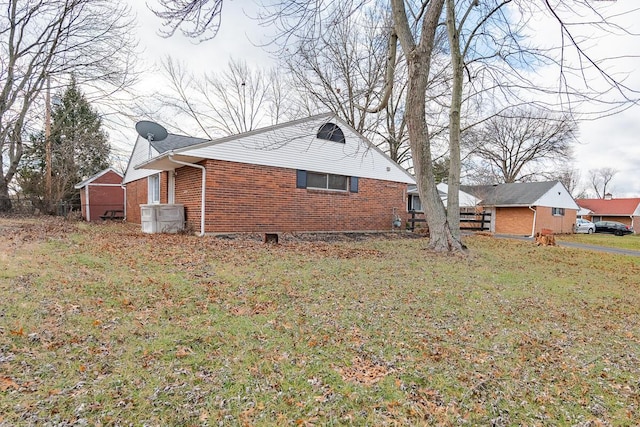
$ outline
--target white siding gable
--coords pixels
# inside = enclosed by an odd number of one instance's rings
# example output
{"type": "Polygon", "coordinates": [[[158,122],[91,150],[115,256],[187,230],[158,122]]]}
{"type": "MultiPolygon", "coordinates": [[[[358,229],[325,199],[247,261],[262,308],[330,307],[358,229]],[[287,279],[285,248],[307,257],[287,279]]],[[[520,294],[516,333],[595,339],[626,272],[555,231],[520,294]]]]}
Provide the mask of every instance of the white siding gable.
{"type": "Polygon", "coordinates": [[[574,199],[560,182],[557,182],[554,186],[535,202],[533,205],[537,206],[561,208],[578,210],[579,208],[574,199]]]}
{"type": "Polygon", "coordinates": [[[153,175],[161,171],[158,170],[142,169],[135,169],[135,166],[147,160],[151,157],[155,157],[160,153],[151,146],[151,155],[150,152],[150,145],[147,139],[138,136],[125,173],[123,184],[153,175]]]}
{"type": "MultiPolygon", "coordinates": [[[[210,142],[175,150],[176,154],[198,158],[204,158],[325,173],[408,183],[415,183],[413,177],[345,123],[339,119],[324,115],[296,121],[210,142]],[[345,143],[330,141],[316,138],[319,127],[328,122],[336,123],[344,133],[345,143]]],[[[147,159],[143,158],[138,161],[131,161],[135,165],[147,159]]]]}

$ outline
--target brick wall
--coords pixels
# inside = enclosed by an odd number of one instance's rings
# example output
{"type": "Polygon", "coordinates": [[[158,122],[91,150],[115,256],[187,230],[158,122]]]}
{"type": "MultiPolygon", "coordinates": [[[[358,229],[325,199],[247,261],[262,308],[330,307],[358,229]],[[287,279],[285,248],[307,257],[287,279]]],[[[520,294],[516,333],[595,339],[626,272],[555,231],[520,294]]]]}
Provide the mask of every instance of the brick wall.
{"type": "MultiPolygon", "coordinates": [[[[496,208],[495,232],[501,234],[526,235],[531,235],[533,226],[534,212],[527,207],[516,207],[512,208],[496,208]]],[[[552,208],[548,207],[536,207],[536,228],[534,233],[540,232],[543,229],[551,229],[555,234],[569,233],[573,233],[573,227],[576,221],[577,210],[565,209],[565,216],[552,216],[552,208]]]]}
{"type": "MultiPolygon", "coordinates": [[[[406,184],[360,178],[358,193],[296,188],[296,170],[213,160],[200,163],[207,167],[205,232],[256,232],[319,231],[370,231],[390,230],[392,226],[393,208],[406,221],[406,184]]],[[[176,203],[185,205],[185,215],[187,223],[196,230],[200,228],[201,170],[193,167],[183,167],[176,170],[176,203]]],[[[135,188],[128,203],[146,203],[146,178],[142,184],[135,182],[127,185],[135,188]],[[142,202],[139,193],[144,193],[145,197],[142,202]]],[[[137,208],[137,216],[128,215],[128,221],[140,222],[139,206],[135,208],[128,204],[129,212],[137,208]]],[[[165,193],[167,186],[161,186],[165,193]]]]}
{"type": "Polygon", "coordinates": [[[126,221],[141,224],[141,217],[140,204],[147,204],[148,200],[147,195],[147,178],[143,178],[126,184],[126,221]]]}
{"type": "Polygon", "coordinates": [[[573,228],[576,222],[577,211],[572,209],[565,209],[565,214],[561,216],[560,215],[554,216],[552,214],[552,208],[548,207],[537,207],[536,232],[539,232],[543,229],[551,229],[556,234],[573,233],[573,228]]]}
{"type": "Polygon", "coordinates": [[[515,208],[496,208],[495,219],[495,232],[499,234],[528,235],[531,235],[533,223],[533,211],[526,207],[519,207],[515,208]]]}

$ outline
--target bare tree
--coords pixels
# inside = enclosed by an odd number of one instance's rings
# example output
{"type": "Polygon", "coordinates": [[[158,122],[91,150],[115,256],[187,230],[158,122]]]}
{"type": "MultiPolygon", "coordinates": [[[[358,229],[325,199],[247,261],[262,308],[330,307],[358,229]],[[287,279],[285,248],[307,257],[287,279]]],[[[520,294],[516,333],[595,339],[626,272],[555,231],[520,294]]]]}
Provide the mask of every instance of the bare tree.
{"type": "Polygon", "coordinates": [[[93,82],[105,91],[112,92],[126,85],[132,76],[131,64],[135,42],[130,36],[132,23],[128,8],[114,4],[107,0],[44,0],[33,2],[7,0],[2,3],[3,14],[0,19],[0,211],[6,211],[12,207],[9,198],[9,185],[14,177],[24,150],[25,131],[37,117],[39,99],[48,79],[57,76],[63,77],[74,73],[79,84],[93,82]]]}
{"type": "Polygon", "coordinates": [[[580,186],[580,171],[574,168],[570,167],[563,167],[565,168],[560,168],[559,172],[549,175],[549,179],[554,179],[561,182],[569,192],[575,199],[584,198],[585,194],[585,189],[580,186]]]}
{"type": "Polygon", "coordinates": [[[575,140],[577,129],[576,122],[567,116],[559,116],[530,108],[518,108],[495,116],[486,121],[474,132],[469,132],[473,139],[471,151],[477,162],[488,171],[493,178],[494,183],[511,183],[519,181],[531,181],[545,172],[554,170],[571,160],[571,143],[575,140]]]}
{"type": "Polygon", "coordinates": [[[597,198],[604,199],[611,190],[609,185],[615,176],[618,172],[618,171],[612,168],[606,167],[608,168],[591,169],[588,173],[590,183],[595,193],[597,198]]]}
{"type": "MultiPolygon", "coordinates": [[[[533,97],[541,104],[571,111],[585,103],[600,102],[599,115],[620,111],[634,101],[635,91],[607,72],[602,64],[611,64],[616,58],[606,58],[605,62],[597,61],[587,50],[594,32],[624,32],[624,28],[606,16],[606,5],[586,0],[533,2],[526,0],[446,0],[430,0],[389,0],[393,26],[389,34],[391,42],[396,36],[407,65],[407,89],[404,112],[418,189],[430,231],[430,248],[439,251],[462,251],[463,246],[456,229],[459,225],[450,220],[436,188],[433,163],[434,134],[428,115],[427,102],[446,106],[450,111],[449,124],[450,178],[450,191],[455,191],[459,181],[460,165],[458,153],[462,128],[458,121],[463,116],[461,108],[466,98],[481,106],[485,100],[497,100],[503,103],[495,111],[516,105],[530,104],[533,97]],[[451,57],[450,72],[454,76],[445,92],[429,84],[432,73],[440,71],[433,68],[437,34],[445,17],[451,57]],[[527,39],[526,29],[532,16],[548,16],[557,25],[559,44],[543,49],[521,43],[527,39]],[[535,71],[543,66],[547,68],[554,67],[558,74],[552,86],[538,79],[535,71]],[[588,34],[580,32],[581,25],[572,20],[580,12],[582,27],[587,27],[588,34]],[[438,93],[449,93],[449,100],[436,99],[438,93]]],[[[293,40],[315,40],[329,28],[347,17],[358,15],[371,2],[360,0],[321,0],[314,2],[303,0],[275,0],[266,6],[263,22],[280,30],[279,42],[284,47],[293,40]]],[[[395,59],[386,62],[386,79],[381,109],[387,101],[395,73],[395,59]]],[[[202,16],[192,17],[197,25],[211,18],[209,7],[202,16]]],[[[459,209],[454,197],[448,207],[449,212],[459,209]]],[[[180,25],[178,17],[169,24],[180,25]]],[[[182,20],[190,17],[182,14],[182,20]]]]}
{"type": "MultiPolygon", "coordinates": [[[[374,6],[363,9],[360,13],[345,17],[329,26],[326,30],[310,38],[302,37],[297,41],[295,47],[288,47],[282,56],[296,88],[303,99],[307,96],[313,101],[313,112],[333,112],[344,120],[360,133],[373,141],[389,154],[394,161],[401,163],[408,159],[409,153],[406,125],[402,113],[403,100],[406,90],[406,83],[402,82],[401,66],[396,65],[396,84],[389,86],[389,91],[385,91],[387,60],[399,61],[395,52],[397,39],[390,43],[391,17],[387,9],[374,6]],[[383,96],[390,99],[379,109],[383,96]]],[[[332,9],[340,5],[330,5],[332,9]]]]}
{"type": "MultiPolygon", "coordinates": [[[[275,70],[264,71],[250,68],[244,61],[231,60],[223,73],[212,73],[196,76],[186,71],[184,67],[168,58],[162,63],[169,82],[169,92],[162,95],[163,104],[182,117],[187,117],[203,134],[212,139],[221,135],[230,135],[249,131],[261,126],[276,124],[280,121],[295,114],[295,110],[290,107],[292,103],[287,101],[290,92],[283,77],[275,70]]],[[[190,132],[174,120],[175,127],[186,134],[190,132]]]]}

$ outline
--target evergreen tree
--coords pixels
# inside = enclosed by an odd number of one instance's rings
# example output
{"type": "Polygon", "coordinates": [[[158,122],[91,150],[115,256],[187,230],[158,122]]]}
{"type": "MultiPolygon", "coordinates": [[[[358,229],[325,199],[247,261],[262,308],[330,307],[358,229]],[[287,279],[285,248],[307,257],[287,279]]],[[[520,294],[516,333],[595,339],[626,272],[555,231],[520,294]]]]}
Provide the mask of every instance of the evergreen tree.
{"type": "Polygon", "coordinates": [[[79,192],[73,188],[75,184],[109,167],[110,147],[107,134],[102,128],[102,122],[100,116],[91,106],[73,78],[58,104],[53,106],[52,114],[51,135],[52,181],[51,201],[46,201],[46,142],[44,134],[32,135],[30,147],[26,150],[19,173],[19,182],[26,196],[30,197],[39,208],[48,211],[62,201],[79,207],[79,192]]]}

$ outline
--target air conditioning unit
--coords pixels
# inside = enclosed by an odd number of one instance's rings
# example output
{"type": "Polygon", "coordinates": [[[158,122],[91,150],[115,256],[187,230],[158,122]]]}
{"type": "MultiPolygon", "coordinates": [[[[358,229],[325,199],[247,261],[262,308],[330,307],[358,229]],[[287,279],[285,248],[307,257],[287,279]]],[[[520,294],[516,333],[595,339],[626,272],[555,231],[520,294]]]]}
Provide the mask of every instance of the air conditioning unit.
{"type": "Polygon", "coordinates": [[[176,233],[184,229],[185,216],[184,213],[184,205],[180,204],[147,204],[141,206],[141,217],[142,231],[145,233],[176,233]]]}

